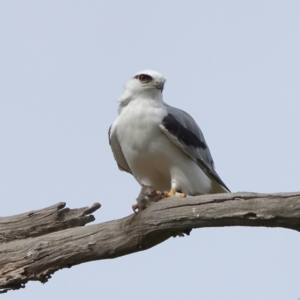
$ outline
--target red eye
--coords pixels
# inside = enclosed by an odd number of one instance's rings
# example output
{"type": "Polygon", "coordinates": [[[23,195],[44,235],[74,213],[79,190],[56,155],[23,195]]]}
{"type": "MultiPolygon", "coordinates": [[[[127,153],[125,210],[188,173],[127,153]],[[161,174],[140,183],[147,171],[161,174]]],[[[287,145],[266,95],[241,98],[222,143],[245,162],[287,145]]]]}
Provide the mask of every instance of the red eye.
{"type": "Polygon", "coordinates": [[[148,75],[144,74],[142,74],[138,76],[138,78],[141,82],[146,83],[150,81],[151,79],[152,81],[152,77],[148,75]]]}

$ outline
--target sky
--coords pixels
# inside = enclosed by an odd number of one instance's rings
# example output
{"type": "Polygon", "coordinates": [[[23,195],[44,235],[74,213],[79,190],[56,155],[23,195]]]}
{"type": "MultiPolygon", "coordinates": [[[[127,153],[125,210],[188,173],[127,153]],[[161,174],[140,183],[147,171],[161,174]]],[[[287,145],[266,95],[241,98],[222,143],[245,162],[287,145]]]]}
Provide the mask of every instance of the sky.
{"type": "MultiPolygon", "coordinates": [[[[0,193],[1,217],[43,208],[64,200],[70,208],[89,206],[98,201],[103,207],[94,213],[97,223],[124,217],[132,213],[131,207],[141,188],[131,175],[118,170],[108,143],[108,128],[117,116],[118,98],[127,79],[139,70],[148,69],[159,71],[167,80],[163,94],[165,102],[189,112],[201,128],[213,156],[218,174],[233,192],[244,191],[266,193],[299,191],[300,165],[299,119],[300,103],[300,1],[170,1],[91,1],[9,1],[0,2],[0,193]]],[[[296,300],[300,298],[300,244],[299,233],[287,229],[236,227],[194,229],[189,237],[171,239],[149,250],[115,259],[91,262],[56,272],[48,283],[30,282],[24,289],[3,294],[1,299],[80,299],[84,298],[117,299],[191,299],[296,300]]]]}

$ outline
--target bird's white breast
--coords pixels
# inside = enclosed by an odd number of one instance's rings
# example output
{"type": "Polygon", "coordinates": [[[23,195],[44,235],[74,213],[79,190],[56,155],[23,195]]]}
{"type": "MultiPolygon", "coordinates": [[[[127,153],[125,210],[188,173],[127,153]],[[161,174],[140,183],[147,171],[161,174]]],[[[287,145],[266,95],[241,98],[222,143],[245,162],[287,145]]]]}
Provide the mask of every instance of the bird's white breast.
{"type": "Polygon", "coordinates": [[[160,129],[159,126],[163,118],[167,113],[163,104],[151,99],[138,99],[130,102],[121,112],[119,116],[113,125],[112,130],[116,130],[117,137],[123,152],[125,158],[131,170],[133,175],[141,185],[142,184],[157,186],[165,185],[170,188],[170,178],[169,165],[166,159],[167,145],[172,143],[169,140],[160,129]]]}

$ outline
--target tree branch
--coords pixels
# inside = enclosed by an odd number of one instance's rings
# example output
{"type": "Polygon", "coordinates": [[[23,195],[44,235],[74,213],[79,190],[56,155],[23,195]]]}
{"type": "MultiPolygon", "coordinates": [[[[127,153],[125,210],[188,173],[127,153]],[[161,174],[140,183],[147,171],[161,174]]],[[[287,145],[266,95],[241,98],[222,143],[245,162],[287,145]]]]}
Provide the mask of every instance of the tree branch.
{"type": "Polygon", "coordinates": [[[255,226],[278,227],[300,230],[300,192],[296,193],[267,194],[245,193],[221,194],[199,196],[187,198],[170,198],[157,202],[138,214],[133,214],[125,218],[85,227],[71,228],[69,227],[81,226],[91,221],[94,216],[87,216],[99,207],[97,203],[89,209],[85,208],[74,210],[65,209],[61,211],[62,203],[42,210],[8,218],[0,218],[0,243],[0,288],[2,292],[12,289],[18,289],[24,287],[29,280],[37,280],[45,283],[56,270],[90,261],[103,259],[114,258],[150,248],[191,228],[231,226],[255,226]],[[26,227],[30,216],[34,222],[26,227]],[[15,221],[9,223],[9,219],[15,221]]]}
{"type": "Polygon", "coordinates": [[[89,208],[87,207],[75,209],[64,208],[66,203],[62,202],[55,205],[43,209],[9,217],[0,217],[0,243],[8,242],[13,240],[39,236],[49,233],[61,230],[85,225],[86,224],[95,220],[94,215],[89,215],[99,208],[100,208],[100,204],[96,203],[89,208]]]}

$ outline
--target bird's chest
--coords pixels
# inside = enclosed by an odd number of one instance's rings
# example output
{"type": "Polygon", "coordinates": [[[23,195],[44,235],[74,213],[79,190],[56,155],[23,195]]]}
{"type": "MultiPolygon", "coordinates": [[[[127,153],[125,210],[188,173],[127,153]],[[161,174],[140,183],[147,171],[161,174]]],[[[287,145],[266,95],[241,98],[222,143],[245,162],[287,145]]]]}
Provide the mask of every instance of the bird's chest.
{"type": "Polygon", "coordinates": [[[118,124],[118,129],[117,133],[123,152],[132,151],[142,154],[141,155],[145,154],[150,151],[153,146],[153,143],[155,143],[155,139],[159,139],[163,134],[159,127],[162,119],[166,114],[165,110],[159,106],[149,106],[137,105],[130,107],[126,108],[119,117],[118,124]]]}

